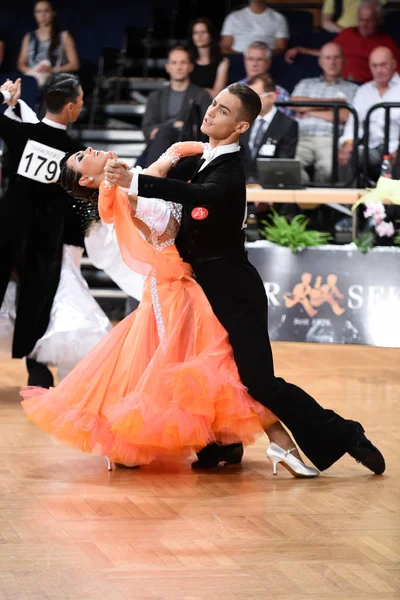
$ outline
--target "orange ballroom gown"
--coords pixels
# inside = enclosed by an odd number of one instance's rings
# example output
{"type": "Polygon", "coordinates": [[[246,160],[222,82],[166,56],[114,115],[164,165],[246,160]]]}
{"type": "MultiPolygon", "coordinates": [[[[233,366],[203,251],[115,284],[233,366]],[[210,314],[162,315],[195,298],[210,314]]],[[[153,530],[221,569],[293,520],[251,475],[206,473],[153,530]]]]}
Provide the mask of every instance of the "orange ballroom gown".
{"type": "Polygon", "coordinates": [[[274,414],[251,398],[240,379],[227,333],[216,317],[202,289],[193,278],[190,265],[182,261],[173,242],[180,226],[181,205],[168,203],[171,214],[166,232],[160,239],[152,229],[152,217],[142,217],[151,232],[147,239],[138,227],[139,213],[134,218],[128,196],[120,187],[109,187],[103,182],[100,189],[99,206],[102,221],[114,224],[122,258],[131,269],[146,276],[142,300],[137,309],[118,324],[57,386],[48,390],[32,387],[21,388],[23,410],[37,426],[63,443],[87,452],[108,456],[112,461],[128,465],[143,465],[157,459],[181,459],[213,442],[224,444],[239,442],[249,444],[277,419],[274,414]]]}

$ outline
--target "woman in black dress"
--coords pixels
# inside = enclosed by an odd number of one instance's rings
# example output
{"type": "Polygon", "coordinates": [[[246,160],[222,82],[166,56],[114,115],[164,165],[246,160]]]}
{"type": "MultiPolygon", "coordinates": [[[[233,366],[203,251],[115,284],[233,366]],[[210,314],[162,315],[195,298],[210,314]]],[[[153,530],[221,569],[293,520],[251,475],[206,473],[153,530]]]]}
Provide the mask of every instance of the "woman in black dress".
{"type": "Polygon", "coordinates": [[[188,43],[188,47],[194,66],[191,76],[191,82],[206,89],[212,98],[216,96],[220,91],[226,87],[228,80],[229,64],[229,60],[221,54],[219,46],[219,35],[213,23],[208,18],[199,18],[191,23],[189,27],[188,43]]]}

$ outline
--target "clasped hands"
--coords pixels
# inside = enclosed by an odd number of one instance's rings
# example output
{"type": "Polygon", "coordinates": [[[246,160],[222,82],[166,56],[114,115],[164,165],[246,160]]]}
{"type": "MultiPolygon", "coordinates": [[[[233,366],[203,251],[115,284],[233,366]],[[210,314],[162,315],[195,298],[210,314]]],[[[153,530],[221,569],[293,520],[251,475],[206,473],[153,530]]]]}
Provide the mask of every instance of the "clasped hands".
{"type": "MultiPolygon", "coordinates": [[[[119,186],[125,188],[130,188],[131,182],[134,174],[129,170],[129,166],[123,161],[117,158],[108,159],[104,169],[105,174],[105,178],[110,184],[119,186]]],[[[172,145],[158,160],[145,170],[145,173],[157,177],[165,177],[173,165],[175,165],[181,156],[182,144],[178,142],[172,145]]]]}
{"type": "Polygon", "coordinates": [[[9,79],[4,83],[0,86],[0,92],[7,91],[10,93],[11,97],[7,104],[10,106],[15,106],[20,98],[21,94],[21,78],[19,78],[14,82],[9,79]]]}

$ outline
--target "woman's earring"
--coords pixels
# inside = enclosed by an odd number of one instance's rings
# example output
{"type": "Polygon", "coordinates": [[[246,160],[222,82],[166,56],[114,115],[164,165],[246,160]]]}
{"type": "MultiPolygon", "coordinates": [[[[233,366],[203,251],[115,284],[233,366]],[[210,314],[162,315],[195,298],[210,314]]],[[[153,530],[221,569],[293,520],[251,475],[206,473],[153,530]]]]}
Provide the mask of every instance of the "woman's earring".
{"type": "Polygon", "coordinates": [[[94,177],[92,176],[90,176],[89,179],[90,181],[94,181],[94,177]]]}

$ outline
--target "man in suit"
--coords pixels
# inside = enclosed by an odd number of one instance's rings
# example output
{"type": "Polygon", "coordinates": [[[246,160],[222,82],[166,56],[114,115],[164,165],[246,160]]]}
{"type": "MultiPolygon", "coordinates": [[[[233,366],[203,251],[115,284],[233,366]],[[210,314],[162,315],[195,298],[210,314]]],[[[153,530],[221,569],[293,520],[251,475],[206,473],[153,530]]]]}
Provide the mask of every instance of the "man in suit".
{"type": "Polygon", "coordinates": [[[243,158],[247,183],[258,183],[257,158],[294,158],[298,139],[298,125],[296,121],[276,109],[275,102],[277,98],[276,85],[269,74],[261,74],[255,76],[248,81],[248,85],[258,94],[261,100],[261,112],[253,124],[240,138],[241,154],[243,158]]]}
{"type": "MultiPolygon", "coordinates": [[[[265,42],[256,41],[249,45],[244,56],[244,64],[246,73],[246,77],[240,80],[239,83],[243,83],[249,86],[249,82],[255,75],[268,74],[272,64],[272,51],[265,42]]],[[[290,95],[286,89],[276,84],[277,100],[279,102],[288,102],[290,99],[290,95]]],[[[289,116],[293,116],[293,112],[289,106],[279,107],[279,111],[289,116]]]]}
{"type": "MultiPolygon", "coordinates": [[[[80,150],[80,144],[66,133],[68,123],[77,121],[83,105],[83,92],[78,76],[66,73],[52,75],[45,88],[44,93],[47,111],[43,121],[35,123],[22,123],[0,114],[0,136],[8,146],[11,175],[8,188],[0,203],[1,234],[0,239],[0,307],[3,301],[10,278],[16,273],[18,280],[18,297],[12,351],[13,358],[21,358],[29,356],[38,340],[46,331],[54,298],[60,279],[63,245],[83,245],[83,236],[69,197],[57,184],[60,162],[65,153],[80,150]]],[[[49,387],[53,385],[53,377],[47,366],[30,358],[26,358],[29,375],[28,384],[49,387]]],[[[9,102],[11,95],[5,83],[0,93],[0,102],[9,102]]]]}
{"type": "Polygon", "coordinates": [[[142,125],[143,132],[148,143],[142,160],[143,166],[147,166],[153,162],[173,143],[179,139],[193,139],[199,135],[201,123],[206,110],[210,102],[210,96],[204,89],[191,83],[190,76],[193,67],[188,50],[182,47],[175,47],[169,52],[168,59],[165,67],[170,79],[169,85],[154,91],[149,96],[146,111],[143,118],[142,125]]]}
{"type": "MultiPolygon", "coordinates": [[[[249,129],[261,110],[261,102],[258,95],[245,84],[233,84],[223,91],[213,100],[204,117],[202,131],[209,136],[210,142],[203,155],[182,160],[172,171],[173,178],[159,178],[137,173],[133,174],[130,185],[130,193],[149,198],[158,198],[182,204],[183,208],[181,228],[176,240],[177,247],[183,260],[191,264],[197,281],[203,289],[215,314],[228,333],[241,379],[254,399],[271,409],[293,434],[302,450],[320,470],[326,469],[347,452],[377,474],[383,473],[385,466],[384,458],[365,436],[361,425],[322,407],[302,389],[275,376],[267,322],[268,304],[264,286],[258,273],[248,260],[244,244],[244,230],[247,212],[245,178],[239,155],[239,137],[249,129]]],[[[242,449],[237,445],[222,447],[214,444],[201,451],[195,467],[215,467],[219,462],[240,463],[242,449]]],[[[118,165],[106,166],[106,176],[110,182],[126,186],[129,176],[118,165]]]]}
{"type": "MultiPolygon", "coordinates": [[[[249,130],[241,136],[240,143],[247,184],[253,185],[259,183],[259,177],[257,165],[257,158],[294,158],[298,140],[298,125],[295,120],[276,108],[275,103],[279,96],[274,81],[268,73],[256,75],[248,80],[247,84],[260,96],[262,106],[260,114],[249,130]]],[[[253,213],[257,220],[255,235],[256,240],[259,236],[258,230],[262,227],[262,221],[267,219],[272,205],[267,203],[249,204],[249,216],[253,213]]],[[[297,206],[292,204],[277,204],[277,212],[290,218],[299,212],[297,206]]],[[[247,232],[248,239],[252,240],[252,231],[249,217],[249,226],[247,232]]]]}

